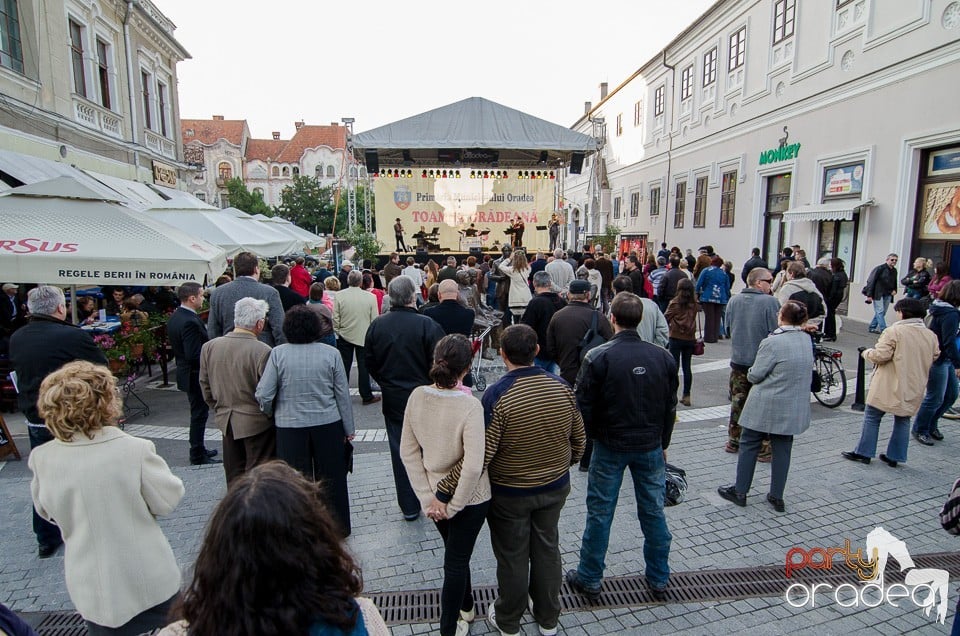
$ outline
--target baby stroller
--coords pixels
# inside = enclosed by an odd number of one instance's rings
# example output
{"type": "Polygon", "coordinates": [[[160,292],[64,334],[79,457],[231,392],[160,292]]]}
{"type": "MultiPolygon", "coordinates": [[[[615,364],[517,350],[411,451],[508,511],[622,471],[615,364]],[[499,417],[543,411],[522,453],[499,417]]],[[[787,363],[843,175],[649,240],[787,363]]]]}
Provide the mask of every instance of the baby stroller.
{"type": "Polygon", "coordinates": [[[485,390],[487,384],[485,376],[482,371],[484,362],[483,355],[483,345],[485,340],[493,328],[495,323],[484,320],[478,317],[475,321],[471,341],[473,356],[473,361],[471,367],[471,371],[474,384],[474,389],[481,392],[485,390]]]}

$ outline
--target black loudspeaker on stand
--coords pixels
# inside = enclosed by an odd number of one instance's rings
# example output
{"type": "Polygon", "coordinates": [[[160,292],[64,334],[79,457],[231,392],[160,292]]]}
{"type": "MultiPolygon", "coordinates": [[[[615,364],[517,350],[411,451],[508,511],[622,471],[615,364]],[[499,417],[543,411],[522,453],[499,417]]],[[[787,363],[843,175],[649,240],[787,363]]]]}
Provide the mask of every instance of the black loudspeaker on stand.
{"type": "Polygon", "coordinates": [[[365,163],[368,174],[372,174],[379,173],[379,162],[377,150],[367,150],[365,153],[365,163]]]}
{"type": "MultiPolygon", "coordinates": [[[[585,158],[585,154],[581,152],[574,152],[571,156],[569,167],[570,174],[581,174],[584,161],[585,158]]],[[[368,169],[369,172],[369,166],[368,169]]]]}

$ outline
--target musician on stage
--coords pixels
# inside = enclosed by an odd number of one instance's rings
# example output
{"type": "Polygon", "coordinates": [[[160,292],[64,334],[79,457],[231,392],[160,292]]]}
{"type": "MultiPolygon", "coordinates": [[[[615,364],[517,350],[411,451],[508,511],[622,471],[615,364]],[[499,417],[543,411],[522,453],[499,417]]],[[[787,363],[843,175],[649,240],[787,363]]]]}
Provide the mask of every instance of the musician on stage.
{"type": "Polygon", "coordinates": [[[394,225],[394,229],[396,241],[396,251],[401,252],[406,252],[410,251],[405,244],[403,236],[404,232],[400,219],[401,218],[397,218],[394,225]]]}
{"type": "Polygon", "coordinates": [[[560,229],[560,220],[557,214],[553,213],[548,225],[549,237],[550,242],[548,248],[552,251],[556,249],[559,237],[560,229]]]}
{"type": "Polygon", "coordinates": [[[525,225],[522,218],[519,214],[512,225],[514,232],[512,237],[513,241],[512,243],[515,248],[524,246],[522,242],[525,225]]]}
{"type": "Polygon", "coordinates": [[[424,226],[420,226],[420,231],[411,236],[417,241],[417,245],[418,249],[427,249],[427,239],[426,241],[427,234],[424,226]]]}
{"type": "Polygon", "coordinates": [[[471,223],[468,228],[464,229],[464,236],[469,238],[476,237],[478,233],[478,231],[473,223],[471,223]]]}

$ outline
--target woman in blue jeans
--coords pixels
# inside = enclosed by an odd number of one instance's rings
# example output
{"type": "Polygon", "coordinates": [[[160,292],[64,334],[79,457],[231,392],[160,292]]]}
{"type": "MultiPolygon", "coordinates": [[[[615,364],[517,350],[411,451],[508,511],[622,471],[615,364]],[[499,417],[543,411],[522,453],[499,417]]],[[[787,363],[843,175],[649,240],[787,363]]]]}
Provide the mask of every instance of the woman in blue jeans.
{"type": "Polygon", "coordinates": [[[937,337],[940,349],[940,356],[930,369],[925,396],[913,423],[912,432],[914,439],[922,445],[930,446],[934,445],[934,440],[941,441],[943,437],[938,428],[938,421],[945,411],[952,406],[960,391],[957,374],[960,369],[960,356],[956,341],[960,320],[960,280],[950,281],[941,291],[939,298],[933,301],[929,309],[928,327],[937,337]]]}
{"type": "Polygon", "coordinates": [[[484,523],[490,503],[491,491],[487,473],[483,466],[485,446],[485,430],[482,404],[468,391],[457,388],[471,368],[472,350],[469,340],[461,334],[450,334],[436,344],[430,376],[435,384],[416,388],[410,396],[404,415],[400,452],[408,477],[426,515],[433,520],[444,542],[444,579],[441,594],[440,632],[442,636],[464,636],[469,633],[469,623],[475,616],[470,573],[470,562],[477,537],[484,523]],[[460,470],[452,497],[440,496],[438,486],[459,462],[460,470]]]}
{"type": "Polygon", "coordinates": [[[885,452],[878,457],[892,467],[906,461],[911,418],[919,410],[925,389],[925,382],[931,366],[939,354],[937,338],[923,323],[922,318],[926,312],[924,302],[918,299],[904,298],[893,307],[901,319],[882,333],[875,347],[863,351],[863,358],[876,366],[867,397],[861,436],[855,451],[841,453],[845,459],[868,464],[876,453],[880,421],[884,414],[891,413],[894,417],[894,426],[885,452]]]}

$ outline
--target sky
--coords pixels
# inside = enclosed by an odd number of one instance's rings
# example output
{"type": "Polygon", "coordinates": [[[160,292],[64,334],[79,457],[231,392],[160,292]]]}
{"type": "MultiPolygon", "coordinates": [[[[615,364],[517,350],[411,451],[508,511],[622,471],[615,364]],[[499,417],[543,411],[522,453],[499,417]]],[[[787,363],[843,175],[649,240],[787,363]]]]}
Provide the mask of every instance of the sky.
{"type": "Polygon", "coordinates": [[[177,26],[175,36],[193,58],[178,64],[180,118],[210,119],[214,114],[230,119],[246,119],[254,138],[269,138],[277,130],[285,139],[293,136],[295,120],[321,126],[353,116],[355,132],[362,132],[476,95],[564,126],[571,126],[583,113],[584,101],[599,102],[599,83],[606,81],[612,91],[707,10],[714,0],[556,0],[536,2],[517,0],[387,2],[383,0],[337,3],[302,0],[231,0],[152,0],[177,26]]]}

